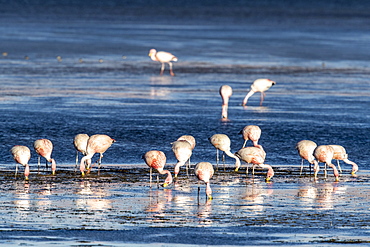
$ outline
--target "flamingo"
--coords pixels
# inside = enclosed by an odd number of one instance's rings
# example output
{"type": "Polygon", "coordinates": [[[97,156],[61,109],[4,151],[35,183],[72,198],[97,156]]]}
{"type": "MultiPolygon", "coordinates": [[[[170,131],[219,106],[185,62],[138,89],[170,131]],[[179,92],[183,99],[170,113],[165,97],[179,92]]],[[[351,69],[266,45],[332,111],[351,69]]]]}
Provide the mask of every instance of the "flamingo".
{"type": "Polygon", "coordinates": [[[315,158],[313,154],[315,149],[317,146],[318,145],[314,142],[309,140],[300,140],[296,145],[296,149],[297,149],[299,154],[302,159],[300,171],[300,176],[302,173],[304,160],[306,160],[309,162],[310,166],[310,173],[311,171],[311,164],[314,164],[315,158]]]}
{"type": "Polygon", "coordinates": [[[39,139],[34,142],[34,148],[36,152],[39,156],[38,157],[38,167],[40,167],[40,156],[44,157],[46,160],[46,168],[48,168],[48,162],[49,162],[53,165],[51,166],[52,174],[53,175],[55,175],[56,169],[56,163],[54,159],[52,158],[51,157],[53,149],[53,145],[51,141],[47,139],[39,139]]]}
{"type": "MultiPolygon", "coordinates": [[[[318,163],[321,162],[325,163],[327,165],[332,168],[334,173],[335,179],[337,181],[339,181],[339,175],[338,171],[335,166],[331,163],[334,156],[334,149],[329,145],[319,145],[314,151],[314,157],[315,157],[317,161],[314,161],[314,175],[316,180],[317,178],[317,174],[320,168],[318,163]]],[[[326,176],[326,170],[325,172],[325,178],[326,176]]]]}
{"type": "Polygon", "coordinates": [[[344,147],[339,145],[330,145],[334,150],[334,154],[333,159],[336,159],[337,161],[339,170],[341,171],[340,164],[339,165],[339,160],[343,160],[346,163],[352,165],[352,171],[351,173],[354,177],[355,175],[355,174],[358,170],[358,165],[355,163],[349,160],[348,159],[348,155],[344,147]]]}
{"type": "MultiPolygon", "coordinates": [[[[212,178],[214,171],[212,164],[208,162],[200,162],[198,163],[197,163],[195,168],[194,171],[195,174],[199,180],[204,182],[205,184],[206,182],[206,194],[209,200],[212,200],[212,190],[210,186],[210,178],[212,178]]],[[[200,188],[199,185],[199,181],[198,183],[198,197],[199,195],[200,188]]]]}
{"type": "Polygon", "coordinates": [[[78,164],[78,157],[80,151],[84,157],[86,154],[87,143],[89,138],[90,137],[86,134],[78,134],[74,137],[74,141],[73,143],[76,150],[76,168],[78,164]]]}
{"type": "Polygon", "coordinates": [[[229,99],[232,95],[232,90],[231,86],[227,85],[222,85],[219,90],[219,92],[222,98],[222,119],[228,119],[228,105],[229,99]]]}
{"type": "Polygon", "coordinates": [[[276,82],[269,79],[258,79],[253,82],[253,83],[250,90],[244,99],[242,105],[245,106],[246,106],[248,99],[256,92],[260,92],[261,94],[260,105],[261,107],[265,96],[265,91],[266,91],[271,87],[276,84],[276,82]]]}
{"type": "Polygon", "coordinates": [[[220,150],[230,157],[234,158],[236,160],[235,165],[236,166],[235,171],[239,171],[238,170],[240,166],[240,162],[239,158],[232,153],[231,154],[230,148],[231,150],[231,142],[228,136],[224,134],[214,134],[213,136],[209,138],[209,140],[214,147],[216,148],[216,158],[217,164],[218,166],[219,157],[218,150],[220,150]]]}
{"type": "MultiPolygon", "coordinates": [[[[264,164],[266,154],[263,149],[261,149],[257,147],[246,147],[241,149],[235,154],[241,159],[249,164],[253,164],[252,165],[253,168],[255,164],[262,168],[266,168],[268,169],[266,179],[266,181],[268,181],[274,176],[274,172],[272,167],[270,166],[272,165],[264,164]]],[[[248,172],[248,167],[247,169],[247,174],[248,172]]]]}
{"type": "MultiPolygon", "coordinates": [[[[166,163],[166,158],[165,154],[162,151],[152,150],[147,152],[143,155],[143,158],[148,166],[150,167],[150,186],[151,188],[152,176],[152,169],[156,169],[160,174],[167,174],[167,177],[162,187],[166,187],[172,183],[172,177],[171,173],[167,170],[163,170],[164,167],[166,163]]],[[[156,180],[159,180],[158,176],[156,180]]]]}
{"type": "MultiPolygon", "coordinates": [[[[192,148],[192,152],[193,151],[196,145],[196,141],[194,137],[190,135],[184,135],[180,136],[177,140],[178,141],[185,140],[183,141],[188,141],[190,144],[192,148]]],[[[188,163],[189,164],[187,164],[190,169],[190,159],[189,157],[188,163]]]]}
{"type": "Polygon", "coordinates": [[[103,156],[103,153],[116,141],[107,135],[100,134],[96,134],[96,135],[91,136],[88,140],[86,151],[86,155],[81,159],[80,164],[80,170],[83,177],[85,174],[85,160],[87,163],[88,168],[87,166],[88,171],[90,169],[91,159],[95,153],[99,153],[100,157],[98,161],[98,167],[100,168],[101,161],[103,156]]]}
{"type": "Polygon", "coordinates": [[[28,180],[28,175],[29,177],[30,171],[29,165],[28,163],[31,157],[31,152],[29,148],[27,146],[15,145],[10,150],[12,154],[14,159],[17,163],[16,165],[16,169],[15,176],[17,175],[18,169],[18,163],[24,166],[25,168],[24,172],[25,180],[28,180]]]}
{"type": "Polygon", "coordinates": [[[149,53],[149,55],[153,61],[157,61],[161,63],[162,65],[160,75],[163,75],[163,72],[165,67],[165,63],[168,63],[170,67],[170,75],[172,76],[176,75],[173,72],[172,65],[171,61],[178,61],[177,57],[170,53],[162,51],[157,52],[155,49],[151,49],[149,53]]]}
{"type": "Polygon", "coordinates": [[[244,140],[243,148],[245,147],[248,140],[250,140],[252,141],[254,146],[259,148],[263,150],[263,147],[260,145],[258,143],[259,140],[261,135],[261,130],[259,126],[255,125],[247,125],[249,126],[245,126],[243,129],[239,134],[242,134],[245,141],[244,140]]]}
{"type": "Polygon", "coordinates": [[[175,156],[178,161],[174,169],[174,177],[177,178],[180,168],[183,165],[189,160],[192,154],[192,146],[189,142],[184,140],[179,140],[181,141],[176,141],[173,143],[172,144],[172,150],[175,156]]]}

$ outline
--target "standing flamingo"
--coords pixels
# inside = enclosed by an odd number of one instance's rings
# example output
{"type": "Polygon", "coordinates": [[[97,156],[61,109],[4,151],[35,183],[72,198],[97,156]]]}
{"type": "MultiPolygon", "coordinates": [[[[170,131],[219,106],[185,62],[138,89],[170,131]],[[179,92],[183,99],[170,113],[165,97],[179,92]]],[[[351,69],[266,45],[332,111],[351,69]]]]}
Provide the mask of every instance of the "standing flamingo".
{"type": "Polygon", "coordinates": [[[28,163],[31,157],[31,153],[29,148],[25,146],[16,145],[11,148],[11,152],[15,161],[17,162],[16,166],[16,170],[15,175],[16,177],[18,170],[18,163],[24,166],[25,168],[24,172],[25,180],[28,180],[28,175],[29,177],[30,171],[29,165],[28,163]]]}
{"type": "Polygon", "coordinates": [[[268,79],[258,79],[254,81],[249,92],[244,99],[242,105],[245,106],[246,106],[248,99],[256,92],[260,92],[261,94],[260,105],[261,107],[265,96],[265,91],[266,91],[271,87],[276,84],[276,82],[268,79]]]}
{"type": "Polygon", "coordinates": [[[98,166],[100,169],[101,159],[102,161],[103,153],[116,141],[107,135],[100,134],[96,134],[96,135],[91,136],[88,140],[86,151],[86,155],[81,159],[80,164],[80,170],[83,177],[85,174],[85,160],[87,163],[87,169],[90,170],[91,160],[91,159],[95,153],[99,153],[100,155],[98,162],[98,166]]]}
{"type": "Polygon", "coordinates": [[[38,157],[38,167],[40,167],[40,156],[44,157],[46,160],[46,170],[48,167],[48,162],[49,162],[53,165],[51,166],[52,174],[53,175],[55,175],[56,169],[56,163],[54,159],[52,158],[51,157],[53,149],[53,145],[51,141],[47,139],[39,139],[34,142],[34,148],[36,152],[39,156],[38,157]]]}
{"type": "Polygon", "coordinates": [[[172,65],[171,61],[178,61],[177,57],[173,55],[170,53],[162,51],[157,52],[155,49],[151,49],[149,53],[149,55],[153,61],[159,61],[162,65],[160,75],[163,75],[163,72],[165,68],[165,63],[168,63],[170,67],[170,72],[171,76],[172,76],[176,75],[173,72],[172,65]]]}
{"type": "MultiPolygon", "coordinates": [[[[247,147],[240,149],[236,154],[240,159],[250,164],[252,164],[253,169],[254,169],[254,165],[257,165],[262,168],[266,168],[268,169],[266,179],[266,181],[268,181],[274,176],[274,172],[272,167],[268,164],[264,164],[266,154],[263,149],[261,149],[257,147],[247,147]]],[[[248,167],[247,169],[247,174],[248,172],[248,167]]]]}
{"type": "Polygon", "coordinates": [[[76,167],[78,164],[78,157],[80,151],[84,157],[86,154],[87,144],[89,137],[87,134],[78,134],[74,137],[74,141],[73,143],[76,150],[76,167]]]}
{"type": "MultiPolygon", "coordinates": [[[[212,200],[212,190],[210,186],[210,178],[212,178],[214,171],[212,164],[208,162],[201,162],[197,164],[194,171],[194,172],[198,179],[203,182],[206,183],[206,194],[209,200],[212,200]]],[[[199,195],[200,188],[198,182],[198,197],[199,195]]]]}
{"type": "MultiPolygon", "coordinates": [[[[314,157],[315,157],[317,161],[314,161],[315,165],[314,166],[314,176],[316,180],[317,178],[317,174],[320,168],[318,163],[321,162],[325,163],[325,164],[333,169],[334,174],[336,181],[339,181],[339,175],[338,171],[335,166],[331,163],[334,156],[334,149],[329,145],[319,145],[314,151],[314,157]]],[[[326,176],[326,169],[325,171],[325,178],[326,176]]]]}
{"type": "MultiPolygon", "coordinates": [[[[174,169],[174,177],[177,178],[180,168],[183,165],[189,160],[192,154],[192,148],[191,144],[188,141],[182,140],[178,141],[174,141],[176,142],[172,143],[172,150],[175,156],[178,161],[174,169]]],[[[187,170],[187,174],[188,176],[188,172],[187,170]]]]}
{"type": "Polygon", "coordinates": [[[249,126],[245,126],[241,132],[238,134],[242,134],[243,137],[245,141],[244,140],[243,148],[245,147],[248,140],[250,140],[252,141],[254,146],[259,148],[263,150],[263,147],[260,145],[258,143],[259,140],[261,135],[261,130],[259,126],[253,125],[247,125],[249,126]]]}
{"type": "Polygon", "coordinates": [[[296,149],[297,149],[300,156],[302,158],[300,170],[300,176],[302,173],[304,160],[306,160],[309,162],[310,166],[310,174],[311,172],[311,164],[314,164],[315,158],[313,154],[315,149],[317,146],[318,145],[314,142],[309,140],[301,140],[303,141],[299,141],[296,145],[296,149]]]}
{"type": "MultiPolygon", "coordinates": [[[[184,135],[180,136],[177,140],[178,141],[185,140],[183,141],[188,141],[190,143],[192,150],[193,151],[196,145],[196,141],[194,137],[190,135],[184,135]]],[[[190,167],[190,159],[189,157],[188,164],[189,169],[190,167]]]]}
{"type": "MultiPolygon", "coordinates": [[[[163,170],[166,163],[166,157],[164,153],[161,151],[154,150],[146,152],[143,156],[143,158],[148,166],[150,167],[150,186],[151,188],[152,178],[152,169],[156,169],[160,174],[167,174],[167,177],[162,187],[166,187],[173,182],[171,173],[167,170],[163,170]]],[[[158,176],[157,178],[157,182],[159,180],[158,176]]]]}
{"type": "Polygon", "coordinates": [[[209,140],[211,143],[216,149],[216,157],[217,165],[218,167],[219,157],[218,150],[220,150],[230,157],[234,158],[236,160],[235,165],[236,166],[235,171],[239,171],[238,170],[240,166],[240,162],[239,158],[232,153],[231,154],[230,148],[231,150],[231,143],[230,139],[227,135],[223,134],[214,134],[213,136],[209,138],[209,140]]]}
{"type": "Polygon", "coordinates": [[[219,90],[219,92],[222,98],[222,119],[228,119],[228,104],[229,100],[232,95],[232,90],[231,86],[227,85],[222,85],[219,90]]]}
{"type": "Polygon", "coordinates": [[[344,147],[339,145],[330,145],[334,150],[333,160],[334,159],[338,160],[337,161],[339,170],[341,171],[340,164],[339,165],[339,160],[341,160],[348,164],[352,165],[352,171],[351,173],[354,177],[355,175],[355,174],[358,170],[358,165],[355,163],[349,160],[348,159],[348,155],[344,147]]]}

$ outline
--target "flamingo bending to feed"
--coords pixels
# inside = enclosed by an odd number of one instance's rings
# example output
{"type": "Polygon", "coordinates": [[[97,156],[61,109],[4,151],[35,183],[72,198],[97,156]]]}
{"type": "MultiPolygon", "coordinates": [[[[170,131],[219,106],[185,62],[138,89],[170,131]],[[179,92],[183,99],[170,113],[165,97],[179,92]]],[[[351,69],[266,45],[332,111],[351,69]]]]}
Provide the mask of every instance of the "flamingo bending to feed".
{"type": "Polygon", "coordinates": [[[16,170],[15,175],[16,177],[18,170],[18,163],[24,166],[25,168],[24,172],[25,180],[29,180],[28,179],[30,172],[29,164],[28,163],[31,157],[31,152],[29,148],[25,146],[16,145],[11,148],[11,152],[15,161],[17,162],[16,166],[16,170]]]}
{"type": "Polygon", "coordinates": [[[155,49],[151,49],[149,53],[149,58],[150,56],[153,61],[157,61],[161,63],[162,65],[160,75],[163,75],[163,72],[165,68],[165,63],[168,63],[170,67],[170,72],[171,76],[175,76],[174,75],[171,61],[178,61],[177,57],[170,53],[162,51],[157,52],[155,49]]]}
{"type": "MultiPolygon", "coordinates": [[[[188,141],[190,143],[192,150],[193,151],[196,145],[196,141],[194,137],[190,135],[184,135],[180,136],[177,140],[178,141],[185,140],[183,141],[188,141]]],[[[189,157],[188,164],[189,169],[190,167],[190,159],[189,157]]]]}
{"type": "Polygon", "coordinates": [[[51,157],[53,149],[53,145],[51,141],[47,139],[39,139],[34,142],[34,148],[38,155],[38,167],[40,167],[40,156],[44,157],[46,160],[46,170],[48,167],[48,163],[49,161],[52,165],[51,167],[52,173],[52,175],[55,175],[56,169],[56,163],[54,159],[52,158],[51,157]]]}
{"type": "Polygon", "coordinates": [[[248,140],[250,140],[252,141],[254,146],[259,148],[263,150],[263,147],[260,145],[258,143],[259,140],[261,135],[261,130],[259,126],[253,125],[247,125],[249,126],[245,126],[241,132],[238,134],[242,134],[243,137],[245,141],[244,140],[243,148],[245,147],[248,140]]]}
{"type": "MultiPolygon", "coordinates": [[[[266,154],[263,149],[261,149],[257,147],[246,147],[241,149],[235,154],[241,159],[249,164],[252,164],[253,169],[254,169],[254,165],[257,165],[262,168],[266,168],[268,169],[266,179],[266,181],[268,181],[274,176],[274,172],[272,167],[270,166],[272,165],[264,164],[266,154]]],[[[248,167],[247,169],[247,174],[248,172],[248,167]]]]}
{"type": "Polygon", "coordinates": [[[73,143],[76,150],[76,168],[78,164],[78,157],[80,151],[84,157],[86,154],[87,144],[89,137],[87,134],[78,134],[74,137],[74,141],[73,143]]]}
{"type": "Polygon", "coordinates": [[[87,169],[90,170],[91,160],[91,159],[95,153],[99,153],[100,155],[98,162],[98,167],[100,168],[101,161],[103,156],[103,153],[116,141],[107,135],[101,134],[98,134],[91,136],[88,140],[86,151],[86,155],[81,159],[80,164],[80,170],[83,177],[85,174],[85,160],[87,164],[87,169]]]}
{"type": "Polygon", "coordinates": [[[253,83],[250,90],[244,99],[242,105],[245,106],[246,106],[248,99],[256,92],[260,92],[261,94],[260,105],[261,107],[265,96],[265,91],[266,91],[271,87],[276,84],[276,82],[269,79],[258,79],[253,82],[253,83]]]}
{"type": "Polygon", "coordinates": [[[301,140],[303,141],[299,141],[296,145],[296,149],[297,149],[299,154],[302,159],[300,170],[300,176],[302,173],[304,160],[306,160],[309,162],[310,166],[310,173],[311,171],[311,164],[314,164],[315,162],[314,151],[317,146],[318,145],[314,142],[309,140],[301,140]]]}
{"type": "MultiPolygon", "coordinates": [[[[182,166],[189,160],[192,154],[192,147],[190,143],[188,141],[184,140],[179,140],[181,141],[176,141],[173,143],[172,144],[172,150],[175,156],[178,161],[174,169],[174,177],[177,178],[181,166],[182,166]]],[[[187,174],[188,176],[188,172],[187,170],[187,174]]]]}
{"type": "MultiPolygon", "coordinates": [[[[146,152],[143,156],[143,158],[148,166],[150,167],[150,186],[151,188],[152,178],[152,169],[156,169],[160,174],[167,174],[167,177],[162,187],[166,187],[171,184],[173,180],[172,177],[171,173],[167,170],[163,170],[166,163],[166,157],[164,153],[161,151],[153,150],[146,152]]],[[[157,178],[157,182],[159,180],[158,176],[157,178]]]]}
{"type": "Polygon", "coordinates": [[[231,143],[230,139],[227,135],[223,134],[214,134],[213,136],[209,138],[209,140],[211,143],[216,149],[216,155],[217,167],[218,165],[219,159],[219,155],[218,150],[222,151],[225,153],[230,157],[234,158],[236,160],[235,165],[236,166],[235,171],[239,171],[238,170],[240,166],[240,162],[239,158],[232,153],[231,154],[230,148],[231,150],[231,143]]]}
{"type": "MultiPolygon", "coordinates": [[[[210,186],[210,178],[212,178],[214,171],[212,164],[208,162],[201,162],[197,164],[194,171],[194,172],[198,179],[203,182],[206,183],[206,194],[209,200],[212,200],[212,190],[210,186]]],[[[199,195],[200,188],[199,185],[199,181],[198,183],[198,197],[199,195]]]]}
{"type": "Polygon", "coordinates": [[[219,92],[222,98],[222,109],[221,116],[222,114],[222,119],[228,119],[228,106],[229,100],[232,95],[232,90],[231,86],[227,85],[222,85],[219,90],[219,92]]]}
{"type": "Polygon", "coordinates": [[[339,170],[341,171],[340,164],[339,165],[339,160],[341,160],[348,164],[352,165],[352,171],[351,173],[354,177],[355,175],[355,174],[358,170],[358,165],[355,163],[349,160],[348,159],[348,155],[344,147],[339,145],[330,145],[334,150],[334,152],[333,159],[337,160],[339,170]]]}
{"type": "MultiPolygon", "coordinates": [[[[317,178],[317,174],[320,168],[318,163],[321,162],[325,163],[327,165],[332,168],[334,173],[335,179],[337,181],[339,181],[339,175],[338,171],[335,166],[331,163],[334,156],[334,149],[329,145],[319,145],[314,151],[314,157],[315,157],[317,161],[314,161],[315,165],[314,166],[314,176],[316,180],[317,178]]],[[[325,172],[325,178],[326,176],[326,170],[325,172]]]]}

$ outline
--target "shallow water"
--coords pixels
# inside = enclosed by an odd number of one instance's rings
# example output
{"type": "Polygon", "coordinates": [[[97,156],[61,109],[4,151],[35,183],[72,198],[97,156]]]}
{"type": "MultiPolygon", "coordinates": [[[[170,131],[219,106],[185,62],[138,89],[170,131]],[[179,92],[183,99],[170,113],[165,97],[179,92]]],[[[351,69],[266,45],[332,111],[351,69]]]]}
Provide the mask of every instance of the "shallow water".
{"type": "Polygon", "coordinates": [[[367,4],[357,5],[305,5],[299,1],[289,7],[263,0],[260,4],[241,4],[239,9],[217,3],[202,2],[166,9],[147,2],[151,9],[132,3],[109,1],[110,6],[93,1],[90,6],[78,1],[71,6],[52,1],[45,5],[29,3],[25,9],[15,0],[10,6],[2,3],[0,51],[9,53],[0,57],[0,111],[3,117],[0,132],[0,178],[2,193],[0,239],[2,245],[66,245],[141,246],[151,242],[154,246],[237,245],[343,245],[368,243],[369,142],[370,120],[368,108],[370,101],[368,56],[369,46],[367,4]],[[198,201],[198,184],[193,175],[188,180],[182,167],[178,183],[166,189],[149,186],[149,172],[141,157],[146,151],[157,149],[166,153],[169,171],[176,161],[169,144],[185,133],[193,135],[198,142],[191,159],[193,164],[203,161],[215,162],[215,150],[207,139],[215,133],[226,133],[232,141],[231,151],[236,152],[244,143],[238,131],[251,123],[262,128],[261,144],[267,152],[266,163],[272,165],[276,173],[271,184],[264,182],[265,171],[258,170],[254,179],[245,175],[245,164],[239,173],[232,172],[233,160],[226,156],[227,172],[221,166],[212,181],[213,201],[206,201],[203,184],[198,201]],[[330,169],[326,181],[320,171],[318,182],[312,181],[305,163],[305,176],[299,176],[300,159],[294,145],[302,139],[310,139],[319,144],[338,144],[345,147],[351,159],[359,165],[358,177],[350,177],[350,166],[343,164],[344,172],[339,182],[335,182],[330,169]],[[24,182],[21,174],[14,178],[14,162],[9,152],[12,145],[26,145],[31,148],[35,139],[48,138],[54,143],[53,155],[58,165],[56,178],[43,171],[37,173],[37,154],[32,152],[30,181],[24,182]],[[95,167],[85,179],[73,171],[76,153],[72,144],[73,138],[78,133],[107,134],[117,141],[105,153],[101,171],[95,167]],[[150,61],[146,54],[152,48],[173,52],[180,60],[174,65],[176,76],[159,76],[160,64],[150,61]],[[263,106],[259,107],[259,94],[253,95],[245,109],[241,103],[251,84],[256,78],[270,78],[278,83],[267,92],[263,106]],[[217,90],[225,83],[233,87],[229,110],[230,121],[221,121],[221,99],[217,90]],[[261,10],[273,14],[267,19],[260,16],[261,10]]]}

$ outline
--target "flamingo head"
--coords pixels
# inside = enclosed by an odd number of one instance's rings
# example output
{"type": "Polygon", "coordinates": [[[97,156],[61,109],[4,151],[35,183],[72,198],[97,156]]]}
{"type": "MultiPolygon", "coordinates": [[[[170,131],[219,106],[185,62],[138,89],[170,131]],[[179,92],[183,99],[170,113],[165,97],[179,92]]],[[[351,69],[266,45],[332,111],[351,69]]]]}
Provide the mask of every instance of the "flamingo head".
{"type": "Polygon", "coordinates": [[[172,184],[173,181],[171,173],[168,171],[165,172],[168,174],[168,175],[163,185],[161,186],[165,187],[170,186],[168,185],[172,184]]]}
{"type": "Polygon", "coordinates": [[[269,81],[270,81],[272,85],[271,86],[275,85],[276,83],[276,82],[269,79],[269,81]]]}
{"type": "Polygon", "coordinates": [[[151,56],[156,54],[158,52],[154,49],[151,49],[149,52],[148,56],[151,57],[151,56]]]}
{"type": "Polygon", "coordinates": [[[269,168],[267,174],[266,180],[267,182],[271,180],[271,179],[274,175],[274,172],[272,168],[269,168]]]}

